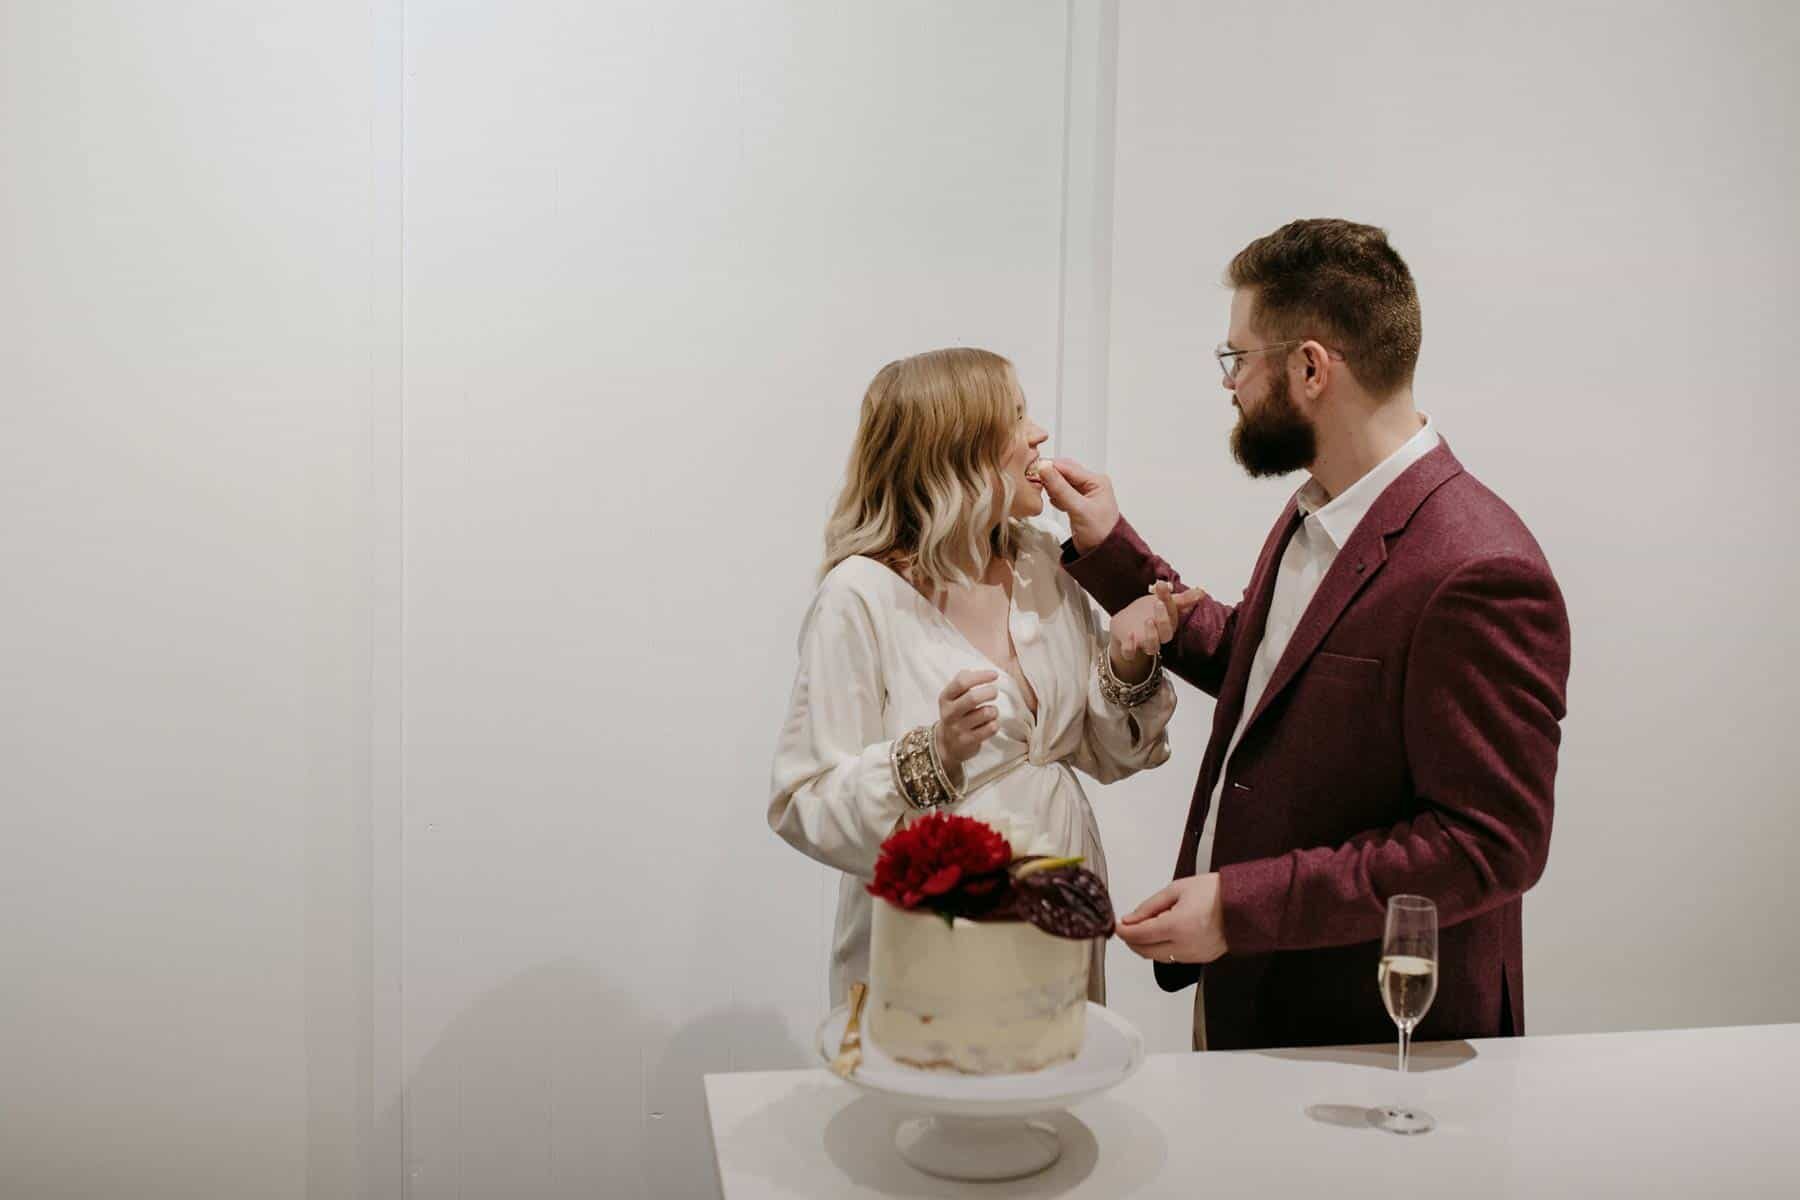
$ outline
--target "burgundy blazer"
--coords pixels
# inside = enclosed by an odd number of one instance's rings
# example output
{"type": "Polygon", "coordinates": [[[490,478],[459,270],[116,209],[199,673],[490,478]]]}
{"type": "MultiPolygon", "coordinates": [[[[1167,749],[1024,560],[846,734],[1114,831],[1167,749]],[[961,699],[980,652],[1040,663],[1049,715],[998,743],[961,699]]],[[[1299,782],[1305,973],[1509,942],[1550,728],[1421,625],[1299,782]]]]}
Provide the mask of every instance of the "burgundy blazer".
{"type": "MultiPolygon", "coordinates": [[[[1380,1042],[1396,1036],[1376,989],[1386,898],[1410,892],[1433,899],[1440,918],[1439,992],[1415,1037],[1436,1039],[1523,1034],[1521,896],[1543,874],[1571,646],[1565,604],[1541,549],[1517,515],[1440,444],[1384,490],[1341,550],[1301,619],[1229,764],[1221,762],[1239,719],[1283,553],[1302,517],[1291,499],[1264,546],[1240,604],[1203,599],[1164,648],[1164,666],[1218,700],[1174,876],[1194,875],[1197,847],[1221,770],[1225,773],[1211,863],[1220,876],[1227,954],[1204,968],[1207,1045],[1214,1049],[1380,1042]]],[[[1108,611],[1117,612],[1160,578],[1184,586],[1122,518],[1108,538],[1084,556],[1065,546],[1065,567],[1108,611]]],[[[1201,966],[1158,963],[1154,972],[1164,990],[1177,991],[1200,979],[1201,966]]]]}

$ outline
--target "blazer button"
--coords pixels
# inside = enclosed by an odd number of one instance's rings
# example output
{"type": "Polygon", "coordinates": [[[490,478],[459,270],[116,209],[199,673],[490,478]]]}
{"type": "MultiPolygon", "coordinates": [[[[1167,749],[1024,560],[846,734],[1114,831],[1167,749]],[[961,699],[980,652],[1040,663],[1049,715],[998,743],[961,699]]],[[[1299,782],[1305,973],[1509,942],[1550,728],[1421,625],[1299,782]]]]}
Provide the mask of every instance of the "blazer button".
{"type": "Polygon", "coordinates": [[[1358,562],[1355,566],[1356,573],[1360,574],[1364,572],[1367,564],[1363,562],[1358,562]]]}

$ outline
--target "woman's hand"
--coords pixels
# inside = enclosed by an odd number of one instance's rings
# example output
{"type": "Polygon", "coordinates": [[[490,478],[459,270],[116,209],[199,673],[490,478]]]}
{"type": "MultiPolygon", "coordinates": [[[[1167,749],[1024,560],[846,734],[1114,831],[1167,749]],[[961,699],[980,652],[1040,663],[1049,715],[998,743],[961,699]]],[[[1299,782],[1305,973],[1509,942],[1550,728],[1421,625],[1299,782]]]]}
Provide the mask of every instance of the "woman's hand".
{"type": "Polygon", "coordinates": [[[956,768],[973,756],[997,729],[998,711],[991,703],[997,696],[997,670],[969,670],[958,673],[940,694],[937,732],[939,756],[946,770],[956,768]]]}
{"type": "Polygon", "coordinates": [[[1113,673],[1121,683],[1137,683],[1148,677],[1161,646],[1171,640],[1185,617],[1206,593],[1196,586],[1175,595],[1169,582],[1159,580],[1152,587],[1150,594],[1140,598],[1117,613],[1112,617],[1110,656],[1113,673]]]}

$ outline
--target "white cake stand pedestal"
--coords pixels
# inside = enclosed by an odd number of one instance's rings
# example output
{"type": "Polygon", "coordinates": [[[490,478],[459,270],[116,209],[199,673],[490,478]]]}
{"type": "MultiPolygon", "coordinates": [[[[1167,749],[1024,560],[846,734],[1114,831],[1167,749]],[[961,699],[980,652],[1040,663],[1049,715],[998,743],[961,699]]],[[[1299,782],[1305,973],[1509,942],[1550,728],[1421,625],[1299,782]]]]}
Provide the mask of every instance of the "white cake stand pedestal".
{"type": "Polygon", "coordinates": [[[911,1118],[900,1125],[894,1138],[901,1157],[926,1174],[954,1180],[991,1181],[1015,1179],[1035,1174],[1053,1165],[1061,1157],[1062,1145],[1053,1127],[1041,1122],[1008,1117],[980,1118],[937,1115],[911,1118]]]}
{"type": "MultiPolygon", "coordinates": [[[[905,1161],[930,1175],[957,1180],[1005,1180],[1034,1174],[1055,1164],[1063,1150],[1054,1128],[1039,1119],[1119,1084],[1136,1072],[1145,1057],[1142,1034],[1122,1017],[1099,1004],[1088,1003],[1083,1049],[1074,1060],[1033,1073],[979,1076],[914,1068],[892,1060],[864,1034],[862,1062],[848,1082],[885,1100],[907,1117],[896,1131],[896,1147],[905,1161]]],[[[816,1048],[827,1063],[835,1056],[848,1015],[842,1006],[830,1014],[818,1029],[816,1048]]]]}

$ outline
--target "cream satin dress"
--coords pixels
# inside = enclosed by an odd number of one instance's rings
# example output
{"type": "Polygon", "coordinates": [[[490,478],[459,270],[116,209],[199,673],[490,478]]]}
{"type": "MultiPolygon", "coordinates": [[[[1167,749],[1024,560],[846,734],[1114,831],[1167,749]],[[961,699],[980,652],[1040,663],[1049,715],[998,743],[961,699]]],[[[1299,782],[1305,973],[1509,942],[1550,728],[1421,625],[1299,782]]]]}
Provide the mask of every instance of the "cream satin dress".
{"type": "MultiPolygon", "coordinates": [[[[952,623],[894,571],[870,558],[852,557],[839,564],[822,580],[803,623],[795,684],[773,762],[768,822],[779,835],[804,853],[842,872],[829,979],[831,1004],[843,1003],[852,982],[867,979],[872,898],[866,892],[882,840],[915,812],[897,788],[888,757],[894,738],[937,719],[939,693],[960,670],[998,670],[998,730],[964,766],[964,799],[947,811],[996,819],[1021,852],[1085,855],[1086,865],[1105,879],[1106,868],[1096,824],[1075,769],[1104,784],[1167,761],[1166,727],[1175,707],[1175,692],[1167,676],[1151,698],[1128,711],[1107,701],[1099,687],[1098,665],[1107,643],[1107,618],[1060,567],[1060,548],[1053,534],[1025,525],[1015,566],[1009,624],[1020,667],[1039,701],[1035,718],[1016,679],[978,651],[952,623]]],[[[1104,1000],[1104,941],[1096,941],[1090,993],[1104,1000]]]]}

